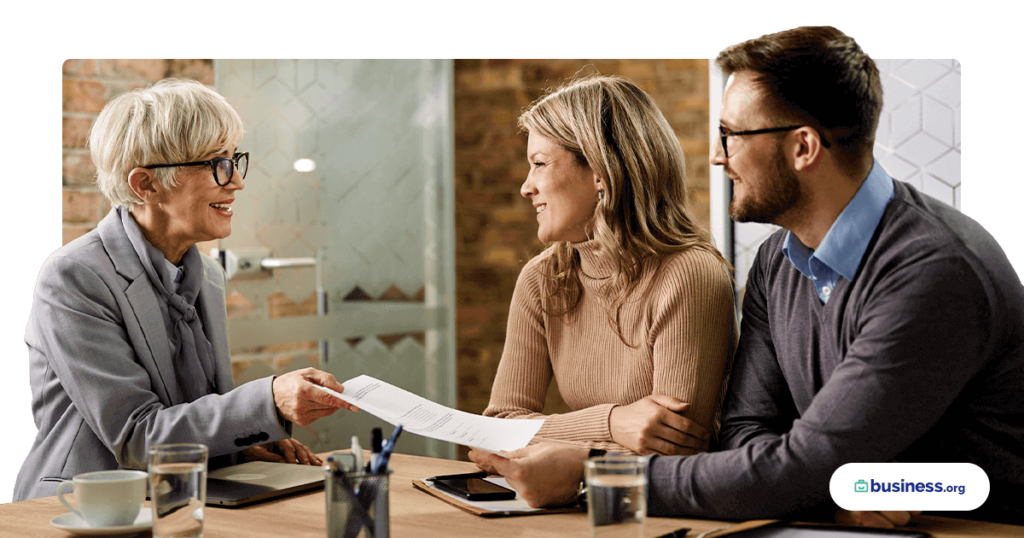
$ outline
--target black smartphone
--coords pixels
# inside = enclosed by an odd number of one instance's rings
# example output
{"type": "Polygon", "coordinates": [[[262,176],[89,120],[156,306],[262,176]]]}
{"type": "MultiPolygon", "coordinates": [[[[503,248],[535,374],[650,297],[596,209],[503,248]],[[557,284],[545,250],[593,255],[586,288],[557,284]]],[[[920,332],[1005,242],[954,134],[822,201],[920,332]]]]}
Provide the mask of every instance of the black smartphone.
{"type": "Polygon", "coordinates": [[[440,478],[432,482],[437,488],[472,501],[512,500],[517,496],[515,491],[492,483],[477,477],[460,478],[456,477],[440,478]]]}

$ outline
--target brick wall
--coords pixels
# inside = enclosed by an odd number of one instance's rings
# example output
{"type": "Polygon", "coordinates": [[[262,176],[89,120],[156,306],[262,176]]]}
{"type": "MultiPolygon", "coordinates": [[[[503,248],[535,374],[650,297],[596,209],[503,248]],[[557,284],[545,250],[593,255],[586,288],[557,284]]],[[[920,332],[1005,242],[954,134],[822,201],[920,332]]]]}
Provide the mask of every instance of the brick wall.
{"type": "MultiPolygon", "coordinates": [[[[97,60],[68,60],[63,65],[63,80],[62,209],[62,245],[94,229],[99,220],[109,212],[110,206],[95,185],[95,170],[87,146],[89,131],[95,118],[110,99],[128,90],[149,85],[164,78],[191,78],[211,86],[214,82],[213,60],[97,60]]],[[[205,252],[210,245],[201,245],[205,252]]]]}
{"type": "MultiPolygon", "coordinates": [[[[557,85],[579,73],[619,74],[631,79],[651,94],[678,136],[687,160],[687,180],[695,214],[705,227],[709,222],[709,199],[708,64],[706,60],[459,60],[455,61],[455,161],[458,376],[458,408],[476,414],[484,411],[503,348],[508,310],[517,276],[527,261],[543,249],[536,235],[537,227],[535,210],[518,192],[528,173],[525,135],[517,132],[516,117],[546,89],[557,85]]],[[[567,411],[553,384],[548,396],[546,412],[567,411]]]]}

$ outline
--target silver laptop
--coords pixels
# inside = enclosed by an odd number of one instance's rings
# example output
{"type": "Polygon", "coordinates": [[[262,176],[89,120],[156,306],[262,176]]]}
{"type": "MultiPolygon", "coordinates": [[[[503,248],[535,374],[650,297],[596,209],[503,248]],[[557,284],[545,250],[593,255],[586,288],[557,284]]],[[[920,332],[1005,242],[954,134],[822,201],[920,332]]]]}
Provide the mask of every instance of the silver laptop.
{"type": "Polygon", "coordinates": [[[254,461],[209,471],[207,479],[207,505],[234,507],[246,505],[296,493],[322,488],[325,480],[325,473],[322,467],[316,466],[258,461],[254,461]]]}

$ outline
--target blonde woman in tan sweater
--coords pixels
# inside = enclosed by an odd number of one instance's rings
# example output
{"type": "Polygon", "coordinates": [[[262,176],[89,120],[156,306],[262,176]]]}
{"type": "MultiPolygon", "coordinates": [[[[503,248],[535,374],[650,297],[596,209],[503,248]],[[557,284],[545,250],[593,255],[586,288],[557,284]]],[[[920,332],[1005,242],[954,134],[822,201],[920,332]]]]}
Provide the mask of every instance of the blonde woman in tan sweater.
{"type": "MultiPolygon", "coordinates": [[[[651,97],[634,83],[621,77],[596,76],[569,83],[535,102],[519,119],[519,126],[529,133],[527,154],[531,170],[520,192],[537,208],[538,238],[550,246],[526,265],[518,279],[511,305],[505,346],[485,416],[508,418],[547,418],[534,441],[553,440],[622,453],[685,455],[704,450],[715,426],[737,334],[730,269],[688,208],[684,160],[678,139],[651,97]],[[541,413],[552,376],[573,412],[546,416],[541,413]]],[[[471,451],[470,458],[479,462],[481,455],[471,451]]]]}

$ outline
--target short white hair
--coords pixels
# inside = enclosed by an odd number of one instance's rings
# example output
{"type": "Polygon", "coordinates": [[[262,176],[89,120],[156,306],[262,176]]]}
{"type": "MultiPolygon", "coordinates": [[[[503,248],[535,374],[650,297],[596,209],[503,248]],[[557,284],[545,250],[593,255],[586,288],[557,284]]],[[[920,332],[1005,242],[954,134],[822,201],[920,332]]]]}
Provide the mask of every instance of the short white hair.
{"type": "MultiPolygon", "coordinates": [[[[129,173],[134,168],[148,165],[193,162],[211,154],[232,150],[239,144],[244,133],[241,118],[228,101],[214,90],[194,80],[164,79],[149,87],[132,90],[115,97],[103,109],[90,130],[89,146],[93,162],[97,170],[97,185],[112,206],[132,208],[143,201],[133,192],[128,182],[129,173]]],[[[167,189],[177,186],[177,168],[157,168],[152,170],[160,183],[167,189]]]]}

